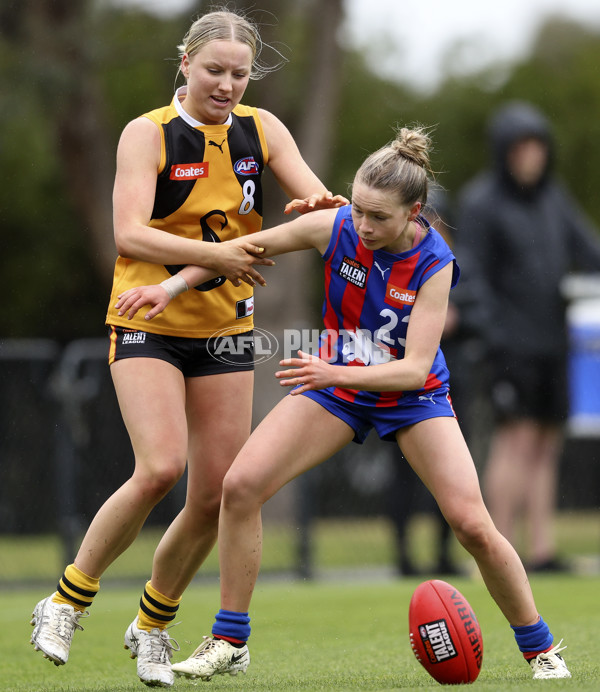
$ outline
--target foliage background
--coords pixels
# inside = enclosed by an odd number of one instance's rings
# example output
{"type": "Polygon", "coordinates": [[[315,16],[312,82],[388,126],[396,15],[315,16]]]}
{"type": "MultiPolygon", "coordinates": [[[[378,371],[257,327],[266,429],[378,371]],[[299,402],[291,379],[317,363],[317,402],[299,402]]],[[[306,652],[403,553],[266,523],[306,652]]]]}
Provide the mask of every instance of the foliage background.
{"type": "MultiPolygon", "coordinates": [[[[177,46],[188,27],[191,14],[162,18],[96,0],[7,0],[0,10],[0,161],[4,177],[0,191],[1,272],[9,293],[0,331],[3,337],[50,337],[60,340],[103,335],[104,314],[115,253],[111,224],[111,190],[118,135],[129,119],[171,100],[177,64],[177,46]]],[[[290,61],[266,79],[251,84],[244,101],[271,109],[290,127],[308,161],[333,191],[345,192],[363,155],[391,139],[393,125],[417,122],[435,127],[436,152],[434,162],[441,183],[452,195],[487,161],[486,121],[491,111],[504,99],[525,98],[540,106],[553,121],[557,140],[557,169],[593,220],[600,221],[600,196],[594,194],[600,183],[600,78],[600,35],[579,24],[557,17],[547,19],[525,59],[511,66],[500,64],[466,77],[453,76],[450,55],[447,76],[433,93],[421,94],[402,84],[379,78],[368,69],[365,57],[336,38],[345,12],[343,0],[247,1],[230,1],[231,8],[248,8],[261,25],[264,40],[278,48],[290,61]]],[[[298,281],[298,292],[309,299],[309,309],[303,304],[297,308],[310,316],[319,296],[313,296],[303,271],[274,273],[270,285],[298,281]]],[[[265,224],[279,221],[283,198],[276,189],[270,191],[265,224]]],[[[262,313],[267,325],[279,312],[276,300],[264,297],[262,313]]],[[[207,9],[208,3],[198,2],[192,16],[207,9]]],[[[267,50],[264,58],[272,63],[277,56],[267,50]]]]}

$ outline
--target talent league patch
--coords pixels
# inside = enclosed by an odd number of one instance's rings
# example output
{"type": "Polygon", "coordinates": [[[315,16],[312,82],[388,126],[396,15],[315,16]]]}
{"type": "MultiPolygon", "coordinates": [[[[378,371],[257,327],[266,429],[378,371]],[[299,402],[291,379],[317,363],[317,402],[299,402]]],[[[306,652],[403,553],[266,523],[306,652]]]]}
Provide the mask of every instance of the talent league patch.
{"type": "Polygon", "coordinates": [[[356,286],[363,288],[365,287],[368,273],[368,268],[355,259],[344,256],[341,264],[337,272],[342,278],[356,286]]]}
{"type": "Polygon", "coordinates": [[[123,330],[122,341],[122,345],[129,344],[144,344],[146,340],[146,332],[134,330],[123,330]]]}
{"type": "Polygon", "coordinates": [[[455,647],[448,629],[447,623],[443,618],[436,621],[420,625],[419,632],[425,651],[431,663],[436,663],[456,657],[458,654],[455,647]]]}

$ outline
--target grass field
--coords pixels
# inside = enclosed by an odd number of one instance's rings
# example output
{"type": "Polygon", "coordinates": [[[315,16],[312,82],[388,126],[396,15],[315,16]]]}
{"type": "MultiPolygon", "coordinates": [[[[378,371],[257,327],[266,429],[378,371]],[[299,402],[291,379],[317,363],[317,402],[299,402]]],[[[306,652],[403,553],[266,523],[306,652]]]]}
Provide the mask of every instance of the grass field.
{"type": "MultiPolygon", "coordinates": [[[[415,660],[407,638],[407,606],[418,579],[371,578],[304,581],[260,580],[252,607],[251,665],[246,676],[215,678],[209,683],[176,680],[175,689],[194,689],[209,684],[209,689],[248,690],[349,690],[440,689],[415,660]]],[[[47,594],[47,590],[20,590],[0,595],[3,626],[0,631],[0,690],[26,692],[124,691],[145,689],[136,678],[135,663],[122,648],[123,633],[135,613],[140,590],[109,585],[100,593],[90,618],[83,622],[86,631],[77,632],[68,665],[56,668],[29,645],[30,632],[29,615],[36,602],[47,594]]],[[[479,618],[484,638],[484,666],[475,686],[489,690],[563,689],[596,691],[600,686],[600,672],[595,643],[600,626],[599,577],[542,576],[531,579],[539,606],[556,637],[564,637],[569,647],[565,655],[574,677],[568,681],[533,681],[514,644],[512,634],[479,579],[455,578],[451,580],[470,601],[479,618]]],[[[180,644],[181,653],[174,656],[177,661],[188,655],[209,630],[218,605],[218,586],[194,585],[188,590],[180,611],[180,624],[170,631],[180,644]]]]}
{"type": "MultiPolygon", "coordinates": [[[[390,526],[383,521],[326,522],[314,527],[314,551],[317,579],[307,582],[281,575],[294,573],[294,527],[266,527],[264,565],[252,605],[251,665],[246,676],[214,678],[210,683],[177,680],[174,690],[194,690],[208,684],[210,689],[287,691],[362,690],[432,690],[440,688],[417,662],[409,646],[407,618],[409,598],[420,580],[394,577],[390,567],[392,556],[390,526]]],[[[77,632],[68,665],[57,668],[30,647],[30,615],[35,603],[52,591],[63,568],[59,541],[52,537],[0,537],[0,611],[4,615],[0,635],[0,692],[121,692],[146,689],[137,679],[134,662],[122,648],[124,631],[134,616],[160,530],[144,531],[134,545],[108,570],[90,618],[82,622],[85,632],[77,632]]],[[[600,576],[598,570],[599,512],[570,512],[561,516],[557,526],[560,552],[578,571],[577,575],[531,577],[538,605],[557,639],[564,638],[569,649],[564,653],[574,678],[567,681],[534,681],[515,644],[511,631],[458,545],[455,557],[469,576],[449,579],[470,600],[482,627],[484,643],[484,666],[475,686],[491,691],[540,689],[599,690],[600,672],[595,643],[600,627],[600,576]]],[[[181,647],[174,660],[186,658],[209,630],[218,605],[217,560],[212,554],[202,574],[207,575],[189,587],[179,612],[180,623],[170,631],[181,647]]],[[[431,563],[433,542],[430,521],[419,517],[413,526],[417,562],[423,567],[431,563]]]]}

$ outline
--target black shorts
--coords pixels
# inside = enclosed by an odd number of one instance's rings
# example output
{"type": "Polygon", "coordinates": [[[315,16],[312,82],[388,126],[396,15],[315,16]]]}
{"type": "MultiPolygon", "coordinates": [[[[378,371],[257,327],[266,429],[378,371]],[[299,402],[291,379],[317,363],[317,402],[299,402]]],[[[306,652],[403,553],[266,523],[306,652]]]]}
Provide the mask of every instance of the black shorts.
{"type": "Polygon", "coordinates": [[[242,371],[250,371],[254,369],[254,340],[252,331],[216,338],[202,339],[168,336],[116,326],[109,326],[110,347],[109,352],[109,365],[118,360],[130,358],[154,358],[168,362],[180,370],[185,377],[194,377],[242,371]]]}
{"type": "Polygon", "coordinates": [[[496,418],[500,421],[529,418],[546,423],[560,423],[566,421],[569,409],[566,358],[514,356],[503,355],[493,359],[492,370],[492,383],[491,396],[496,418]]]}

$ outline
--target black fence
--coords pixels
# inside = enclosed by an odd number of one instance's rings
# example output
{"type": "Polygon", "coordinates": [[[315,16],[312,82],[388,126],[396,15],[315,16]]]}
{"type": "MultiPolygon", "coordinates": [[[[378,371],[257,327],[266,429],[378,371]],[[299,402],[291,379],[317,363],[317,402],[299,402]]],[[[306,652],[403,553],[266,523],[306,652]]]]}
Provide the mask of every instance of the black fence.
{"type": "MultiPolygon", "coordinates": [[[[84,339],[72,342],[62,349],[52,341],[3,340],[0,346],[0,533],[19,534],[60,533],[68,560],[74,556],[76,541],[102,504],[133,473],[134,459],[128,435],[120,415],[107,360],[109,342],[105,339],[84,339]]],[[[184,480],[152,511],[148,524],[169,523],[183,503],[185,484],[184,480]]]]}
{"type": "MultiPolygon", "coordinates": [[[[131,475],[134,461],[129,439],[120,415],[107,362],[107,339],[85,339],[72,342],[65,347],[48,340],[0,340],[0,534],[16,535],[58,533],[62,539],[66,558],[71,559],[75,552],[75,543],[105,499],[131,475]]],[[[394,445],[382,443],[372,434],[363,447],[353,444],[294,483],[295,502],[290,503],[288,520],[298,527],[297,570],[309,575],[311,559],[311,527],[316,518],[389,516],[390,488],[410,482],[397,471],[403,466],[394,445]]],[[[596,509],[600,504],[600,437],[568,437],[561,468],[560,508],[596,509]]],[[[148,521],[150,525],[167,525],[183,505],[185,494],[185,477],[152,513],[148,521]]],[[[433,501],[424,489],[414,490],[420,494],[412,504],[417,510],[431,511],[433,501]]]]}

